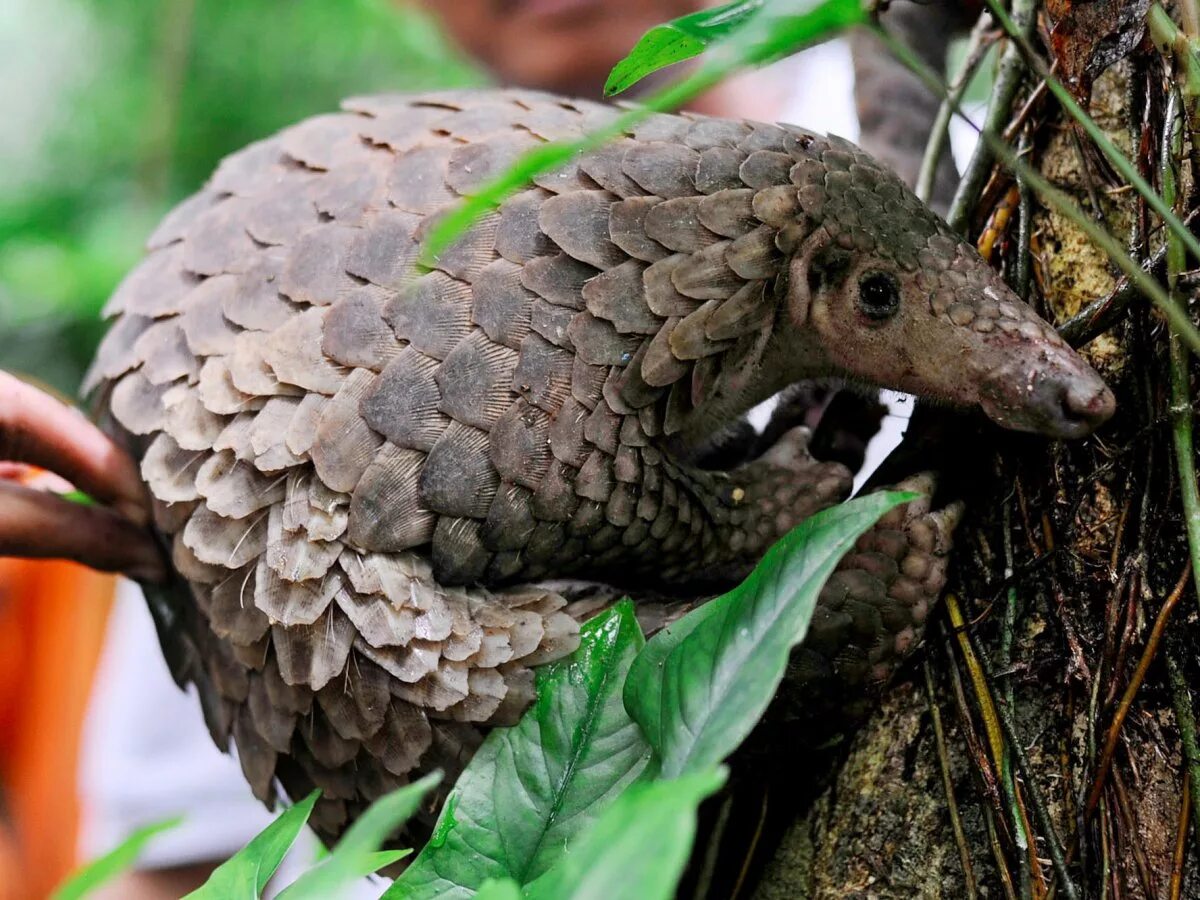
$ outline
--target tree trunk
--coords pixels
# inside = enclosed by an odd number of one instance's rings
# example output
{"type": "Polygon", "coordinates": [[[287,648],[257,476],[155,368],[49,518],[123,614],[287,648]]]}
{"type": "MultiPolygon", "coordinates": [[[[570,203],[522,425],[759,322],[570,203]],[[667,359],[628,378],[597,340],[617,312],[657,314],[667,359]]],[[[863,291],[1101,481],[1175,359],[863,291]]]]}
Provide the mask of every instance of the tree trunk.
{"type": "MultiPolygon", "coordinates": [[[[1190,698],[1170,689],[1169,660],[1191,684],[1200,684],[1193,648],[1199,637],[1170,425],[1167,328],[1148,302],[1136,297],[1112,328],[1083,349],[1117,393],[1121,409],[1113,422],[1087,442],[1057,444],[989,431],[979,446],[956,448],[974,462],[967,519],[957,534],[953,597],[965,626],[956,629],[947,608],[930,625],[923,649],[840,758],[823,793],[791,824],[755,889],[758,898],[1027,896],[1200,897],[1180,735],[1191,714],[1190,698]],[[1151,633],[1177,583],[1183,591],[1156,644],[1151,633]],[[1178,840],[1184,840],[1181,894],[1172,894],[1172,873],[1178,840]]],[[[1171,71],[1149,42],[1143,40],[1145,4],[1044,0],[1033,39],[1109,136],[1154,179],[1171,71]]],[[[1030,149],[1030,161],[1144,260],[1162,244],[1159,221],[1111,169],[1089,140],[1042,90],[1014,130],[1030,149]]],[[[1117,286],[1116,270],[1069,220],[1033,199],[1030,209],[1031,303],[1060,324],[1117,286]]],[[[997,169],[968,218],[975,238],[1014,197],[1012,178],[997,169]]],[[[997,246],[996,261],[1017,283],[1020,212],[1015,208],[997,246]]],[[[1039,82],[1028,76],[1011,109],[1015,120],[1039,82]]]]}

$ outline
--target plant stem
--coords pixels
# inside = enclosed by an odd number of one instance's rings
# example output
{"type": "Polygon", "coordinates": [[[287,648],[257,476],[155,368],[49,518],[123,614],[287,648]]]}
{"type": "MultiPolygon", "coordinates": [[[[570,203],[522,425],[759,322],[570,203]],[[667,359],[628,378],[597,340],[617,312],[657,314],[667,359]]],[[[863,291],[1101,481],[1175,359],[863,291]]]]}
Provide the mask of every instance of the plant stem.
{"type": "Polygon", "coordinates": [[[968,51],[959,69],[955,74],[949,93],[949,97],[941,103],[932,127],[918,174],[914,191],[922,201],[928,203],[931,197],[939,164],[948,142],[950,122],[985,55],[983,49],[987,18],[982,16],[971,33],[968,51]]]}
{"type": "MultiPolygon", "coordinates": [[[[1200,2],[1196,0],[1178,0],[1177,6],[1179,10],[1184,29],[1189,38],[1195,39],[1200,36],[1200,2]]],[[[1156,8],[1161,8],[1156,4],[1156,8]]]]}
{"type": "MultiPolygon", "coordinates": [[[[1018,175],[1019,205],[1017,261],[1014,283],[1014,288],[1019,296],[1028,303],[1032,278],[1032,258],[1031,243],[1033,227],[1033,194],[1026,179],[1018,175]]],[[[1033,147],[1027,132],[1022,132],[1018,147],[1018,155],[1022,158],[1027,157],[1033,147]]]]}
{"type": "Polygon", "coordinates": [[[923,665],[924,678],[942,779],[951,823],[963,870],[966,892],[969,900],[974,900],[978,896],[976,878],[959,810],[954,794],[954,786],[943,723],[937,701],[931,665],[927,658],[923,665]]]}
{"type": "Polygon", "coordinates": [[[1154,4],[1148,13],[1147,22],[1152,39],[1161,52],[1174,56],[1180,68],[1179,84],[1186,100],[1193,101],[1200,95],[1200,60],[1197,56],[1195,44],[1197,37],[1194,24],[1188,25],[1186,10],[1190,10],[1194,16],[1196,0],[1189,0],[1178,5],[1186,23],[1182,31],[1158,3],[1154,4]]]}
{"type": "MultiPolygon", "coordinates": [[[[1011,42],[1002,55],[998,74],[994,84],[983,130],[999,133],[1010,117],[1012,104],[1025,76],[1025,68],[1022,64],[1020,50],[1015,42],[1011,42]]],[[[968,215],[974,207],[990,173],[994,160],[994,151],[984,143],[980,143],[967,166],[946,219],[955,231],[965,235],[968,215]]],[[[1032,27],[1035,17],[1036,0],[1014,0],[1014,14],[1017,23],[1014,27],[1028,32],[1032,27]]],[[[962,116],[958,97],[946,97],[946,103],[962,116]]]]}
{"type": "MultiPolygon", "coordinates": [[[[1197,737],[1197,729],[1192,707],[1191,695],[1186,679],[1176,655],[1174,647],[1168,645],[1165,652],[1169,685],[1172,693],[1172,702],[1180,735],[1184,758],[1190,774],[1193,791],[1200,783],[1200,742],[1197,737]]],[[[1196,834],[1200,837],[1200,804],[1192,802],[1192,813],[1196,834]]]]}
{"type": "MultiPolygon", "coordinates": [[[[1200,493],[1198,489],[1193,446],[1193,418],[1189,371],[1189,360],[1178,335],[1172,333],[1170,341],[1171,390],[1172,397],[1170,411],[1173,424],[1173,433],[1189,549],[1194,564],[1200,561],[1200,493]]],[[[1194,572],[1198,594],[1200,603],[1200,572],[1194,572]]]]}
{"type": "MultiPolygon", "coordinates": [[[[1006,674],[1011,666],[1017,616],[1018,598],[1015,585],[1012,581],[1014,569],[1014,559],[1012,539],[1012,502],[1005,502],[1002,523],[1004,558],[1004,580],[1008,582],[1007,601],[1002,605],[998,644],[996,650],[996,669],[1006,674]]],[[[1025,835],[1024,822],[1017,793],[1016,774],[1014,770],[1011,744],[1006,744],[1002,757],[997,764],[1004,794],[1014,825],[1014,834],[1025,835]]],[[[1010,710],[1015,709],[1015,697],[1012,677],[1004,677],[999,689],[1000,701],[1010,710]]],[[[1023,887],[1029,883],[1029,853],[1024,853],[1019,860],[1019,870],[1023,887]]]]}
{"type": "Polygon", "coordinates": [[[1124,723],[1144,680],[1166,630],[1170,616],[1182,595],[1192,568],[1189,562],[1175,587],[1163,602],[1141,657],[1119,703],[1110,726],[1084,810],[1086,815],[1090,815],[1098,805],[1107,776],[1112,767],[1112,762],[1124,723]]]}
{"type": "MultiPolygon", "coordinates": [[[[1061,840],[1033,779],[1033,769],[1023,748],[1018,739],[1011,717],[1011,709],[993,700],[989,685],[991,677],[982,659],[976,654],[966,631],[966,625],[956,596],[949,592],[945,598],[948,614],[974,687],[979,708],[987,731],[996,769],[1000,771],[1003,755],[1008,750],[1014,755],[1018,768],[1024,775],[1032,806],[1051,857],[1060,886],[1069,900],[1078,900],[1079,893],[1070,876],[1061,840]]],[[[1025,829],[1025,819],[1022,815],[1014,817],[1017,834],[1029,843],[1022,845],[1022,849],[1036,847],[1032,836],[1025,829]]]]}
{"type": "MultiPolygon", "coordinates": [[[[1110,293],[1089,303],[1059,327],[1059,332],[1068,343],[1075,347],[1082,346],[1109,329],[1121,319],[1130,303],[1140,295],[1137,285],[1127,277],[1123,277],[1110,293]]],[[[1165,266],[1167,249],[1165,243],[1143,262],[1142,269],[1156,279],[1165,266]]],[[[1188,216],[1189,223],[1193,216],[1188,216]]]]}
{"type": "MultiPolygon", "coordinates": [[[[1172,332],[1169,341],[1172,432],[1187,536],[1198,602],[1200,602],[1200,489],[1197,483],[1194,449],[1194,420],[1190,380],[1190,360],[1178,335],[1172,332]]],[[[1178,200],[1178,156],[1181,152],[1180,101],[1178,92],[1172,92],[1168,103],[1161,154],[1160,171],[1164,196],[1173,204],[1178,200]]],[[[1177,236],[1169,232],[1167,236],[1167,285],[1173,302],[1182,303],[1178,285],[1179,275],[1186,265],[1186,254],[1177,236]]]]}
{"type": "Polygon", "coordinates": [[[1190,821],[1191,797],[1191,777],[1190,770],[1185,774],[1179,813],[1176,844],[1174,853],[1169,891],[1170,900],[1178,900],[1182,893],[1183,871],[1186,860],[1187,838],[1190,821]]]}
{"type": "Polygon", "coordinates": [[[1189,134],[1190,156],[1193,172],[1200,172],[1200,142],[1197,135],[1197,116],[1200,105],[1200,56],[1197,52],[1197,31],[1196,26],[1197,0],[1179,0],[1177,6],[1185,23],[1185,29],[1181,30],[1157,2],[1151,8],[1147,17],[1147,23],[1151,37],[1161,54],[1175,58],[1174,73],[1176,83],[1184,101],[1186,126],[1189,134]]]}
{"type": "Polygon", "coordinates": [[[1012,752],[1015,756],[1019,770],[1024,774],[1035,816],[1043,833],[1046,846],[1059,883],[1068,900],[1079,900],[1079,891],[1070,876],[1067,856],[1048,809],[1036,786],[1032,776],[1034,770],[1023,747],[1018,738],[1009,710],[1002,707],[998,712],[998,718],[1012,752]]]}

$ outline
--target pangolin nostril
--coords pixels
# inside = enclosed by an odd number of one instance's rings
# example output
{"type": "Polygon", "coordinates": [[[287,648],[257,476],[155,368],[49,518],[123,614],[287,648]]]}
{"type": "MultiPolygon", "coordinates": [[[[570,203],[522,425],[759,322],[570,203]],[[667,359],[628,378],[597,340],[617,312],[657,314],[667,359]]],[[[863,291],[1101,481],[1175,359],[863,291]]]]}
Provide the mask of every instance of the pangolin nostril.
{"type": "Polygon", "coordinates": [[[1076,384],[1069,385],[1062,397],[1063,410],[1068,418],[1085,423],[1094,429],[1109,419],[1115,411],[1115,398],[1107,386],[1101,385],[1097,388],[1094,384],[1076,384]]]}

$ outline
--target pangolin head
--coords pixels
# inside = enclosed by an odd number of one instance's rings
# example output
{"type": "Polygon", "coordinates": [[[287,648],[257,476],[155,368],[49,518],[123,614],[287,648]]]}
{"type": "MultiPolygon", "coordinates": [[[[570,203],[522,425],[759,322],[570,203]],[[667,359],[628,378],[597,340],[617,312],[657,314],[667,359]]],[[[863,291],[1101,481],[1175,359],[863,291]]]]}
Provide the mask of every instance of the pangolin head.
{"type": "Polygon", "coordinates": [[[806,145],[806,158],[792,170],[801,206],[813,227],[792,258],[787,292],[788,314],[796,326],[815,329],[832,366],[848,378],[962,406],[979,406],[989,418],[1005,428],[1061,438],[1083,437],[1111,417],[1115,408],[1114,396],[1096,372],[1002,281],[997,272],[905,187],[901,181],[852,144],[836,138],[814,138],[806,145]]]}

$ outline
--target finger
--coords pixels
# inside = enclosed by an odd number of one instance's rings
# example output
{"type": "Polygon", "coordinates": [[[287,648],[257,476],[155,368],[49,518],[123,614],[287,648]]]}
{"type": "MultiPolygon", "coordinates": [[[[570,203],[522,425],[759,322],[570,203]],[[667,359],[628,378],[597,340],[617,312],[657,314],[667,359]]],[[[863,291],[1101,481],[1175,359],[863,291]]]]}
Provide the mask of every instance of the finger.
{"type": "Polygon", "coordinates": [[[7,483],[0,483],[0,556],[70,559],[102,571],[123,572],[141,581],[159,581],[165,577],[164,560],[150,533],[106,508],[71,503],[51,494],[7,483]]]}
{"type": "Polygon", "coordinates": [[[78,411],[7,373],[0,372],[0,460],[31,463],[59,474],[81,490],[100,500],[111,504],[137,524],[145,524],[148,520],[146,495],[136,466],[132,460],[78,411]]]}

